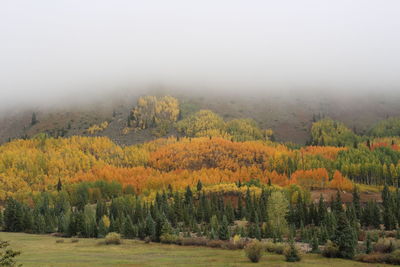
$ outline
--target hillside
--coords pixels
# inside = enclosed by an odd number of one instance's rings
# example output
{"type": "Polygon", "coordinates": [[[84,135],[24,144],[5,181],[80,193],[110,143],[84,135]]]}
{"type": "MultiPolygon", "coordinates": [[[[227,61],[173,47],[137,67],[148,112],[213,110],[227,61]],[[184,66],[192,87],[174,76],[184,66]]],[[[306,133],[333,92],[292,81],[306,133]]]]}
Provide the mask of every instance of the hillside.
{"type": "MultiPolygon", "coordinates": [[[[322,116],[329,117],[342,122],[349,128],[359,134],[367,133],[375,125],[380,121],[389,117],[400,116],[400,108],[398,104],[398,97],[361,95],[355,96],[315,95],[310,93],[299,95],[280,95],[276,94],[269,96],[263,93],[258,96],[208,94],[203,96],[199,93],[188,94],[177,91],[161,92],[152,92],[159,96],[167,94],[175,96],[180,101],[183,118],[201,109],[207,109],[213,111],[227,121],[238,118],[251,118],[263,129],[272,129],[277,141],[287,141],[302,144],[311,139],[311,126],[314,119],[322,116]]],[[[155,136],[150,129],[138,131],[131,131],[123,134],[123,130],[127,125],[127,119],[131,111],[136,105],[138,98],[137,94],[132,93],[126,96],[113,99],[105,98],[93,102],[89,101],[74,105],[66,104],[49,108],[44,105],[38,105],[34,108],[15,109],[2,112],[0,119],[0,143],[4,143],[10,139],[25,137],[31,137],[39,133],[46,132],[53,136],[71,136],[75,135],[94,136],[106,136],[117,143],[123,145],[130,145],[152,140],[159,136],[155,136]],[[88,128],[96,124],[100,124],[106,121],[110,124],[103,131],[92,134],[87,133],[88,128]],[[34,112],[38,122],[32,125],[32,116],[34,112]]],[[[177,133],[171,132],[160,136],[166,136],[177,133]]]]}

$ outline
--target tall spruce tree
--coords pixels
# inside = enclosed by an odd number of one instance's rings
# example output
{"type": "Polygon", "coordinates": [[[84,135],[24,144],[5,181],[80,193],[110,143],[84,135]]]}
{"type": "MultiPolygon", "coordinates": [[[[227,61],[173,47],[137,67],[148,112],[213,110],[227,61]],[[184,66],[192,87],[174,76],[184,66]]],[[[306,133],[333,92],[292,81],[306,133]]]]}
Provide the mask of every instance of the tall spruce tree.
{"type": "Polygon", "coordinates": [[[343,258],[347,258],[352,259],[355,253],[355,249],[357,242],[357,238],[354,230],[345,215],[346,214],[342,212],[338,214],[338,222],[332,238],[332,242],[338,246],[339,250],[339,256],[343,258]]]}
{"type": "Polygon", "coordinates": [[[229,224],[226,216],[224,214],[223,216],[222,223],[220,224],[219,229],[219,239],[224,240],[229,240],[230,236],[229,231],[229,224]]]}

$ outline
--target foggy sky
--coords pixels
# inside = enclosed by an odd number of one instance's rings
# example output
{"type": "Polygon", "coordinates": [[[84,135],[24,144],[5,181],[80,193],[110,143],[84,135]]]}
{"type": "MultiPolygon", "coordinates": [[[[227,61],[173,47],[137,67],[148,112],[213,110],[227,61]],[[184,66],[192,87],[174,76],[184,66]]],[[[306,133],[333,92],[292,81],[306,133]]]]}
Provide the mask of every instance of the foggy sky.
{"type": "Polygon", "coordinates": [[[159,85],[184,88],[205,88],[230,92],[276,92],[282,90],[307,90],[357,92],[364,90],[387,91],[400,91],[400,0],[375,1],[369,0],[260,1],[210,0],[195,1],[185,0],[106,1],[96,0],[38,0],[34,1],[2,0],[0,4],[0,106],[23,102],[46,102],[72,95],[78,99],[122,89],[132,90],[159,85]]]}

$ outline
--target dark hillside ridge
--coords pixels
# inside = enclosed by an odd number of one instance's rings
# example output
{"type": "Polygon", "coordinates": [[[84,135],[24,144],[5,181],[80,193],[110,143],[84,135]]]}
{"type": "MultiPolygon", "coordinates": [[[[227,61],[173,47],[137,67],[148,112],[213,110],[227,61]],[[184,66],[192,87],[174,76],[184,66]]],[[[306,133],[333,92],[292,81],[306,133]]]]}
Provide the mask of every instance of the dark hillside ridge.
{"type": "MultiPolygon", "coordinates": [[[[332,95],[321,96],[316,94],[290,95],[263,95],[246,96],[218,93],[217,95],[194,93],[190,95],[184,93],[167,93],[178,98],[181,106],[182,116],[186,116],[201,109],[210,109],[227,120],[238,118],[253,118],[263,130],[269,128],[273,130],[277,141],[305,144],[310,138],[310,129],[315,117],[325,116],[342,122],[350,129],[359,134],[367,133],[378,121],[391,117],[400,116],[400,97],[371,95],[352,96],[348,97],[332,95]]],[[[137,96],[132,96],[119,101],[106,99],[94,104],[48,109],[40,107],[15,110],[0,115],[0,143],[4,143],[11,139],[29,137],[45,132],[53,136],[70,136],[74,135],[97,136],[107,136],[120,145],[130,145],[151,140],[156,138],[150,129],[130,132],[126,134],[122,133],[127,124],[127,119],[131,110],[136,104],[137,96]],[[92,134],[87,133],[87,129],[94,124],[99,124],[105,121],[109,123],[108,127],[103,131],[92,134]],[[33,124],[31,119],[34,112],[38,122],[33,124]]],[[[167,135],[172,135],[177,133],[171,132],[167,135]]],[[[163,92],[157,95],[163,95],[167,94],[163,92]]],[[[156,95],[152,92],[148,94],[156,95]]]]}

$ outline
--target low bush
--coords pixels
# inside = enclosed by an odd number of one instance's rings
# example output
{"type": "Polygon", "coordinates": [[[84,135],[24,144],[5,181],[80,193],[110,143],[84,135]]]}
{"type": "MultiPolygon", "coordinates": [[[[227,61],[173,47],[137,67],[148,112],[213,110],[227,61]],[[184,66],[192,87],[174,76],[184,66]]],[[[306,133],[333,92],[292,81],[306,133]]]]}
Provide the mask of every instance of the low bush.
{"type": "Polygon", "coordinates": [[[57,238],[56,243],[64,243],[64,239],[58,239],[57,238]]]}
{"type": "Polygon", "coordinates": [[[221,240],[211,240],[207,242],[207,246],[209,247],[216,248],[225,248],[227,247],[227,243],[229,243],[229,242],[221,240]]]}
{"type": "Polygon", "coordinates": [[[389,254],[378,253],[374,252],[376,253],[366,254],[362,254],[356,255],[354,259],[357,261],[359,261],[367,263],[383,263],[387,262],[389,254]]]}
{"type": "Polygon", "coordinates": [[[256,240],[248,244],[247,245],[245,248],[245,253],[249,260],[254,263],[259,262],[260,258],[261,259],[264,249],[264,247],[261,242],[260,242],[256,240]]]}
{"type": "Polygon", "coordinates": [[[400,249],[398,249],[389,254],[387,261],[387,263],[398,265],[400,265],[400,249]]]}
{"type": "Polygon", "coordinates": [[[332,241],[328,240],[324,247],[323,252],[322,250],[322,255],[325,257],[330,258],[334,258],[338,256],[339,254],[339,250],[336,244],[335,245],[332,241]]]}
{"type": "Polygon", "coordinates": [[[109,233],[108,233],[105,238],[105,244],[108,245],[118,245],[122,243],[120,234],[113,232],[109,233]]]}
{"type": "Polygon", "coordinates": [[[186,246],[207,246],[208,239],[200,237],[196,238],[194,237],[192,238],[183,238],[180,240],[180,244],[186,246]]]}
{"type": "Polygon", "coordinates": [[[301,260],[301,255],[300,257],[299,249],[295,246],[294,242],[292,242],[287,246],[286,246],[283,253],[287,262],[296,262],[301,260]]]}
{"type": "Polygon", "coordinates": [[[267,252],[274,253],[281,255],[283,254],[285,248],[285,244],[281,243],[266,242],[264,245],[264,247],[267,252]]]}
{"type": "Polygon", "coordinates": [[[385,238],[381,238],[374,244],[373,249],[374,252],[383,253],[390,253],[394,251],[400,247],[399,241],[393,239],[385,238]]]}
{"type": "Polygon", "coordinates": [[[241,241],[232,242],[234,241],[226,242],[225,247],[226,248],[232,250],[244,249],[247,243],[247,242],[240,240],[241,241]]]}
{"type": "Polygon", "coordinates": [[[160,236],[160,242],[166,244],[179,244],[180,242],[180,237],[176,235],[172,234],[164,234],[160,236]]]}
{"type": "Polygon", "coordinates": [[[71,241],[71,243],[78,243],[79,241],[80,240],[76,238],[72,238],[71,241]]]}

